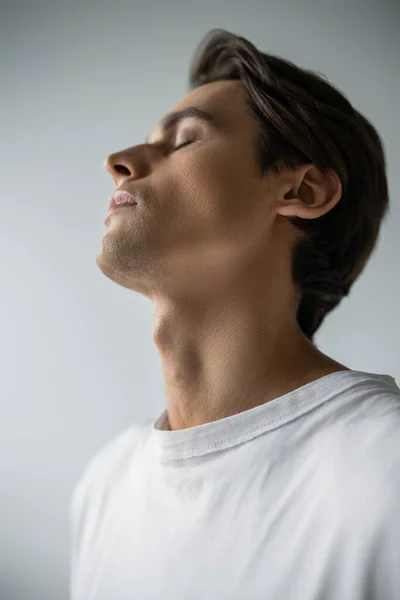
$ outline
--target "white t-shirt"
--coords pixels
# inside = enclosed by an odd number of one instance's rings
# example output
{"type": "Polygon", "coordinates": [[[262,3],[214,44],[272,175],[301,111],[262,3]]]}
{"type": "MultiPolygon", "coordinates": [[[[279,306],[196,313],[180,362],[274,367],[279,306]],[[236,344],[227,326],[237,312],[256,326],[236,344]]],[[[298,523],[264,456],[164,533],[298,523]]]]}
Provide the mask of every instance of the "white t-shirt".
{"type": "Polygon", "coordinates": [[[167,411],[141,424],[131,425],[102,447],[87,465],[71,496],[71,600],[400,600],[400,390],[391,376],[352,371],[332,373],[264,404],[226,418],[182,430],[167,431],[167,411]]]}

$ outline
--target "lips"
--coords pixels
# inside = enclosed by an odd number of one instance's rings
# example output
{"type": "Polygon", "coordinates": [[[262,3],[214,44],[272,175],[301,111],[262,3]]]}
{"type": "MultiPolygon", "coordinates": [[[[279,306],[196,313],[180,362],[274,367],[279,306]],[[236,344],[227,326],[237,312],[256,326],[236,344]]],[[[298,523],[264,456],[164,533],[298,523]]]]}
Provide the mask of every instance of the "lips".
{"type": "Polygon", "coordinates": [[[109,204],[109,212],[120,206],[126,206],[138,204],[138,201],[136,197],[128,192],[124,191],[117,191],[110,197],[109,204]]]}

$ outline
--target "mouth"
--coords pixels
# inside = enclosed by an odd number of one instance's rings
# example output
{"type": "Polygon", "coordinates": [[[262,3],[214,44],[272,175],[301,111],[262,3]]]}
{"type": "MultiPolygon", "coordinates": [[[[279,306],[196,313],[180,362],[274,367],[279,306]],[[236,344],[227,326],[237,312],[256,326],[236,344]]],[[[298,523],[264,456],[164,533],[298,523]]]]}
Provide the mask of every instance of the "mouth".
{"type": "Polygon", "coordinates": [[[117,191],[110,197],[109,204],[109,208],[108,213],[104,221],[104,224],[107,225],[111,214],[120,209],[127,208],[131,208],[135,207],[138,203],[137,199],[133,195],[128,192],[124,191],[117,191]]]}
{"type": "Polygon", "coordinates": [[[136,197],[128,192],[124,191],[116,191],[110,198],[108,207],[109,209],[109,213],[119,208],[130,206],[139,204],[136,197]]]}

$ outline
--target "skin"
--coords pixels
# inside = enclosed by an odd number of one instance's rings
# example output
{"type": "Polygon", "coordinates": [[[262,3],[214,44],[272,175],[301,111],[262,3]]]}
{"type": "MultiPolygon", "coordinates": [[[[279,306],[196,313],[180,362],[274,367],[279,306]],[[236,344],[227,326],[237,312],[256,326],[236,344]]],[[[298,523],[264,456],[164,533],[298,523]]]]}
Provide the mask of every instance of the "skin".
{"type": "Polygon", "coordinates": [[[300,234],[286,217],[317,218],[331,210],[340,199],[342,192],[340,180],[334,172],[325,175],[314,165],[307,164],[278,174],[259,175],[254,150],[260,124],[248,113],[244,86],[238,81],[224,81],[206,84],[190,92],[178,102],[173,111],[192,105],[208,110],[216,119],[215,126],[186,119],[163,135],[158,123],[146,142],[107,156],[105,166],[117,188],[144,194],[144,201],[132,208],[121,209],[110,215],[96,257],[97,265],[105,275],[120,285],[150,297],[154,306],[152,335],[161,359],[170,430],[184,429],[228,417],[267,402],[321,377],[347,368],[321,352],[302,334],[295,319],[299,295],[291,279],[291,249],[300,234]],[[172,147],[190,140],[194,142],[177,150],[172,147]]]}

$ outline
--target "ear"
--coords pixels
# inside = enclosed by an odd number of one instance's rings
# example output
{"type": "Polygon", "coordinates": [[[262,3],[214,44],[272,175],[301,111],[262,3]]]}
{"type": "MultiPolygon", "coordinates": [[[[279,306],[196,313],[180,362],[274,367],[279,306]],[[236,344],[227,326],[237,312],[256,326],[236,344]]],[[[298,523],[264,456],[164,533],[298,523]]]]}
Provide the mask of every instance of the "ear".
{"type": "Polygon", "coordinates": [[[296,217],[306,219],[312,219],[320,217],[331,210],[338,202],[342,195],[342,184],[336,172],[332,170],[324,173],[313,164],[303,164],[290,171],[289,178],[285,180],[286,186],[282,188],[282,196],[278,201],[276,209],[278,214],[287,217],[296,217]]]}

